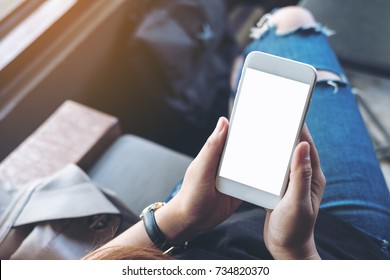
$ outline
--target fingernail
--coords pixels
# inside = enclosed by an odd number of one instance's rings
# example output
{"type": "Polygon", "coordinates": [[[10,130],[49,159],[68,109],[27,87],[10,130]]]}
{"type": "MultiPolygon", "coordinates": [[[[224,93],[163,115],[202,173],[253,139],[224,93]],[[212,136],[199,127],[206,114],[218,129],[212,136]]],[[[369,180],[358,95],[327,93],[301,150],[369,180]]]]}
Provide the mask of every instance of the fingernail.
{"type": "Polygon", "coordinates": [[[305,141],[306,145],[304,146],[306,146],[303,152],[303,158],[307,160],[310,160],[310,145],[309,143],[305,141]]]}
{"type": "Polygon", "coordinates": [[[222,131],[223,125],[222,126],[223,122],[222,117],[220,117],[215,128],[214,133],[215,134],[217,134],[222,131]]]}

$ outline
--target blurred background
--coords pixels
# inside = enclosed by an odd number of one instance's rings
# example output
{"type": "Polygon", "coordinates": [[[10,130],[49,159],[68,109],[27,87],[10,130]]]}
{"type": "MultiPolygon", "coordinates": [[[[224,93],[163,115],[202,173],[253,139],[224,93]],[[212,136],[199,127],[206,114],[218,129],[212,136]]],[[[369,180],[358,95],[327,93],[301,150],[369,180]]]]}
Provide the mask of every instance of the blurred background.
{"type": "Polygon", "coordinates": [[[390,91],[390,58],[389,19],[390,1],[380,0],[364,1],[358,0],[328,1],[312,0],[301,1],[285,0],[181,0],[10,0],[0,0],[0,161],[4,158],[66,100],[70,99],[118,117],[124,133],[136,134],[193,157],[198,152],[220,115],[228,115],[228,109],[230,67],[234,58],[249,41],[248,32],[261,16],[275,8],[295,4],[302,5],[311,10],[318,20],[337,32],[330,40],[345,68],[349,79],[356,90],[356,98],[368,127],[388,182],[390,182],[390,91]]]}

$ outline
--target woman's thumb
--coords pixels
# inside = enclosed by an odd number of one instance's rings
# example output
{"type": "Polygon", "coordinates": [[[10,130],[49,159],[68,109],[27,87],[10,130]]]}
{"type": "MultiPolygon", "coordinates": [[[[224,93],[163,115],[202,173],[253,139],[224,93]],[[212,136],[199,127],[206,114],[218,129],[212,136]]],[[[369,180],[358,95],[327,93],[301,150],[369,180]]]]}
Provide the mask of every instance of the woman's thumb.
{"type": "Polygon", "coordinates": [[[304,141],[299,143],[295,149],[291,163],[290,183],[285,196],[291,196],[291,198],[298,201],[304,198],[309,198],[310,194],[312,174],[312,169],[310,155],[310,146],[308,142],[304,141]]]}
{"type": "Polygon", "coordinates": [[[205,144],[194,161],[194,163],[196,166],[197,172],[201,172],[205,175],[210,175],[214,179],[216,174],[219,162],[220,157],[223,150],[224,145],[226,138],[228,127],[228,122],[226,118],[220,117],[218,122],[212,134],[210,135],[205,144]]]}

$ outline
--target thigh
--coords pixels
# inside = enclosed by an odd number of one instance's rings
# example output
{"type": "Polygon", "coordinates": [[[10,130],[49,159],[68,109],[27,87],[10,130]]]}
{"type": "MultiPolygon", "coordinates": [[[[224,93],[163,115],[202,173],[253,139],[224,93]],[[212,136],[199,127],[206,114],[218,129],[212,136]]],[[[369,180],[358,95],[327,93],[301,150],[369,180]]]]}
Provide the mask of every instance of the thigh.
{"type": "Polygon", "coordinates": [[[285,35],[277,35],[274,28],[270,28],[258,39],[249,44],[244,53],[245,55],[254,50],[261,51],[311,64],[318,70],[325,70],[335,73],[340,77],[342,81],[319,81],[316,86],[306,121],[314,139],[320,155],[322,168],[327,179],[327,185],[321,207],[334,214],[375,238],[390,240],[390,196],[369,136],[356,104],[351,88],[335,55],[328,43],[327,37],[319,25],[312,28],[301,28],[285,35]]]}

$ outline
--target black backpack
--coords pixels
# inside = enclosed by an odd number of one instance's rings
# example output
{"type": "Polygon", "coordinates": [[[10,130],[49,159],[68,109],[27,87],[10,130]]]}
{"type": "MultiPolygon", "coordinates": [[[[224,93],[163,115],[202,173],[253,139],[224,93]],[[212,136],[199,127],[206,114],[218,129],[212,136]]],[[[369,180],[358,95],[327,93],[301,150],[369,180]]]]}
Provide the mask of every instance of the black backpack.
{"type": "Polygon", "coordinates": [[[133,98],[129,110],[133,110],[134,116],[131,131],[179,151],[192,155],[196,154],[215,125],[219,116],[227,116],[230,91],[229,84],[230,70],[234,57],[240,52],[230,30],[223,0],[146,0],[138,2],[137,6],[133,7],[131,16],[136,26],[130,38],[127,50],[127,54],[129,79],[133,98]]]}

